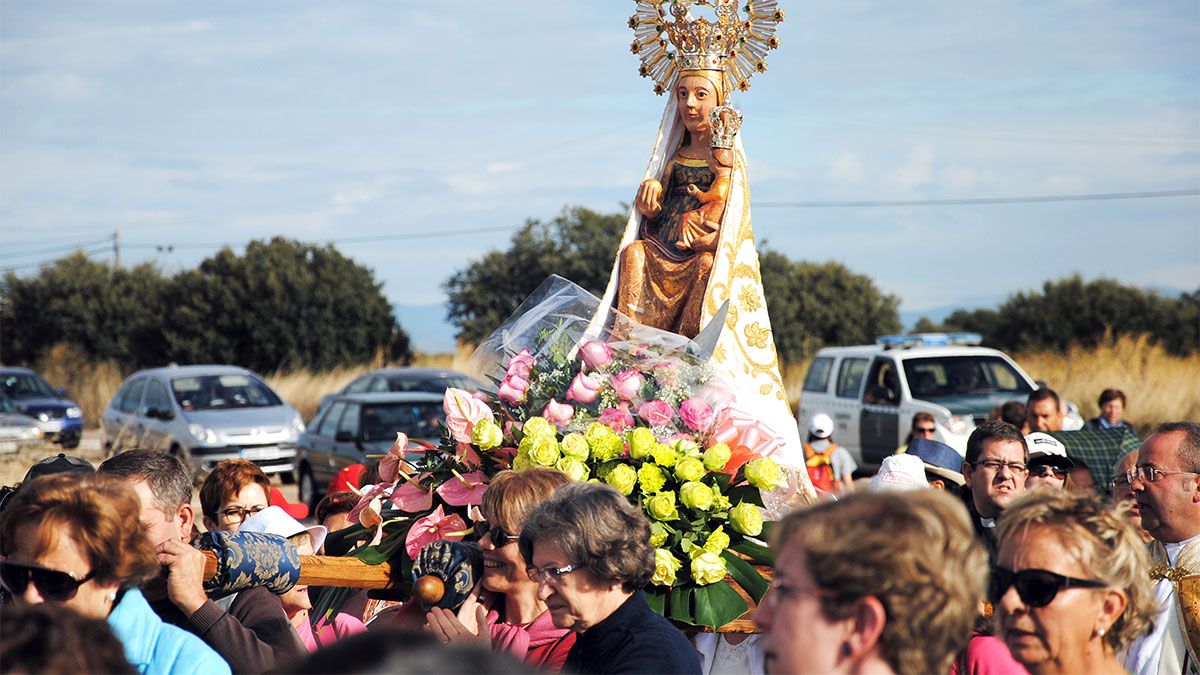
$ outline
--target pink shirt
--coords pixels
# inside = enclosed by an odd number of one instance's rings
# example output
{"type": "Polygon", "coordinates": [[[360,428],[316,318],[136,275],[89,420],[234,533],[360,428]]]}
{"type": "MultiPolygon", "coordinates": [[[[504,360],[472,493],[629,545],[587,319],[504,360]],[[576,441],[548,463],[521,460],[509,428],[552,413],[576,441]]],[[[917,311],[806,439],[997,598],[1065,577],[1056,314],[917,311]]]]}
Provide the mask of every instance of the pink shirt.
{"type": "Polygon", "coordinates": [[[323,646],[327,646],[344,637],[366,631],[366,627],[360,620],[348,614],[338,613],[334,617],[332,626],[323,620],[318,623],[318,632],[314,635],[310,622],[306,620],[299,625],[296,630],[303,644],[310,653],[323,646]]]}

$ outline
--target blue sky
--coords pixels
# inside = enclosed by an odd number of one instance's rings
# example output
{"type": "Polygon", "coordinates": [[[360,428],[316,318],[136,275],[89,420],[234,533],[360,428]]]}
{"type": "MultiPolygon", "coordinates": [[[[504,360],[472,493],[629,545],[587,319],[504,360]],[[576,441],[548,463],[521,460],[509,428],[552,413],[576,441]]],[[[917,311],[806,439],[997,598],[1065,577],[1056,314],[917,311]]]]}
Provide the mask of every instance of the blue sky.
{"type": "MultiPolygon", "coordinates": [[[[105,260],[103,237],[120,227],[122,264],[153,259],[167,272],[193,266],[219,246],[285,234],[308,242],[496,227],[483,235],[338,243],[340,250],[373,269],[394,305],[421,306],[442,303],[441,281],[471,260],[508,243],[511,229],[576,203],[609,213],[631,199],[646,162],[664,102],[637,73],[638,60],[628,51],[630,2],[571,0],[539,3],[319,2],[6,2],[0,4],[0,267],[35,273],[37,263],[78,242],[105,260]]],[[[787,14],[768,68],[734,103],[743,110],[757,236],[795,259],[841,261],[901,298],[907,317],[951,306],[990,305],[1016,291],[1076,272],[1150,287],[1190,289],[1200,286],[1200,198],[890,207],[779,207],[796,202],[923,200],[1195,190],[1200,187],[1200,5],[1195,0],[1140,2],[1092,0],[977,2],[783,2],[787,14]]],[[[444,346],[445,326],[409,326],[426,349],[444,346]]],[[[401,315],[432,323],[427,312],[401,315]]]]}

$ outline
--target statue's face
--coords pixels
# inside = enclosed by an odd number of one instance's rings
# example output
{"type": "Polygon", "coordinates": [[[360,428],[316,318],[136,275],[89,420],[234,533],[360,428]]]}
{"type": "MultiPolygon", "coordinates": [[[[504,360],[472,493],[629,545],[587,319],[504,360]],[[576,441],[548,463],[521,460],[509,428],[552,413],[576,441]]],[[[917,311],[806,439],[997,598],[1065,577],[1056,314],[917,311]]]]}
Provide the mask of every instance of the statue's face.
{"type": "Polygon", "coordinates": [[[705,132],[709,129],[710,121],[709,116],[713,108],[719,105],[719,97],[713,83],[708,79],[702,76],[686,76],[679,79],[675,92],[681,120],[686,129],[691,133],[705,132]]]}

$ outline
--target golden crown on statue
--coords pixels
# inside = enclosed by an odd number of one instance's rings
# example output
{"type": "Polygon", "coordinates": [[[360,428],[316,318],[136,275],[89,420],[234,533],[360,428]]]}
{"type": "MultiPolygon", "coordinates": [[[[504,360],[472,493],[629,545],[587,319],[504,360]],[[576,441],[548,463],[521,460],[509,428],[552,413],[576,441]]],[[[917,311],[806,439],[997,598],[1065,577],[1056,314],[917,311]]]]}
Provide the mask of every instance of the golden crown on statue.
{"type": "Polygon", "coordinates": [[[711,148],[730,149],[734,147],[734,141],[743,121],[743,114],[736,109],[726,105],[714,107],[710,114],[711,127],[712,131],[711,148]]]}
{"type": "Polygon", "coordinates": [[[630,50],[641,59],[639,75],[653,79],[655,93],[661,94],[672,85],[679,73],[686,70],[721,70],[743,92],[749,88],[749,80],[754,74],[765,72],[767,51],[778,47],[779,41],[775,34],[778,25],[785,17],[776,0],[745,0],[740,8],[746,17],[740,16],[738,4],[733,0],[636,0],[637,10],[627,23],[636,34],[630,50]],[[692,10],[702,6],[712,8],[713,20],[693,15],[692,10]]]}

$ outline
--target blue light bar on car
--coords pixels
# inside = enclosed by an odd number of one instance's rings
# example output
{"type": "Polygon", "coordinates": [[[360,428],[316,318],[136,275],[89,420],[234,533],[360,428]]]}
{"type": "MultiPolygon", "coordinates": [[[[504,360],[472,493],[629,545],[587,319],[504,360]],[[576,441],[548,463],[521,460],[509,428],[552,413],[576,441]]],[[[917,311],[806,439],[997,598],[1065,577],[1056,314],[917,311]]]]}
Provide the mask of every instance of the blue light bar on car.
{"type": "Polygon", "coordinates": [[[981,344],[983,338],[977,333],[918,333],[914,334],[888,335],[878,337],[875,343],[887,349],[908,348],[918,346],[949,346],[954,345],[973,346],[981,344]]]}

